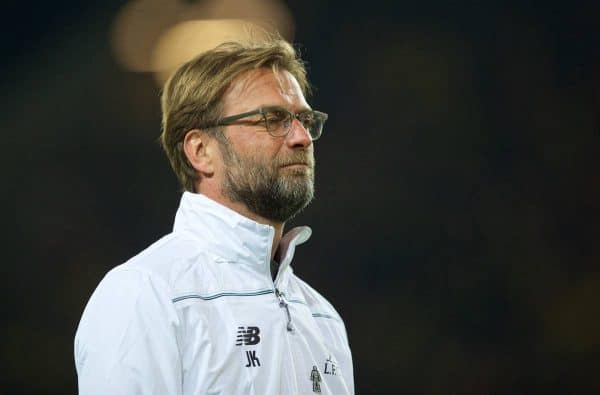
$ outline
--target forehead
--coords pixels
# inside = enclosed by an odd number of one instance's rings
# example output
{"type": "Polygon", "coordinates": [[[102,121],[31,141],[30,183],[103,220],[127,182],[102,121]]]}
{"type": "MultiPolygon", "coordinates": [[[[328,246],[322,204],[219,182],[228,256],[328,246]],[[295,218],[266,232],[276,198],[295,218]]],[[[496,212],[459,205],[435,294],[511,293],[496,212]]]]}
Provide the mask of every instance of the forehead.
{"type": "Polygon", "coordinates": [[[299,84],[293,75],[285,69],[275,73],[269,68],[261,68],[243,73],[234,79],[225,93],[223,97],[224,109],[226,113],[233,110],[242,112],[252,110],[264,106],[281,106],[295,110],[309,108],[299,84]]]}

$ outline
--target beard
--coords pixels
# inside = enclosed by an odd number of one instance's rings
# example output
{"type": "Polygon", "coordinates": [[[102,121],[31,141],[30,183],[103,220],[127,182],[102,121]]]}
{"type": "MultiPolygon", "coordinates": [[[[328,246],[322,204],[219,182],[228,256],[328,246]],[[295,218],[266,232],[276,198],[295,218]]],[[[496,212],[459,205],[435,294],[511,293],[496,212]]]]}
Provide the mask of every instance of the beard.
{"type": "Polygon", "coordinates": [[[305,208],[312,200],[314,196],[314,158],[311,150],[298,150],[285,157],[278,157],[272,160],[262,158],[257,154],[244,157],[236,153],[228,142],[219,141],[226,169],[222,187],[223,194],[233,201],[245,204],[252,213],[269,220],[283,223],[289,220],[305,208]],[[306,163],[308,167],[282,167],[293,163],[306,163]]]}

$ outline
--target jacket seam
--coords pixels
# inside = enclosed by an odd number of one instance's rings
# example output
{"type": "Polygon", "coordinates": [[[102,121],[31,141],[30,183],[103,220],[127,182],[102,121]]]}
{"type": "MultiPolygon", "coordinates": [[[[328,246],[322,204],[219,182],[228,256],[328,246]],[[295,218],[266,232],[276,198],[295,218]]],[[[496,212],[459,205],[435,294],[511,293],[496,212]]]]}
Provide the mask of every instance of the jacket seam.
{"type": "Polygon", "coordinates": [[[234,296],[243,296],[241,297],[250,296],[259,296],[274,293],[274,289],[265,289],[261,290],[252,292],[222,292],[215,294],[206,295],[194,294],[183,295],[172,299],[173,303],[189,299],[212,300],[223,297],[234,296]]]}

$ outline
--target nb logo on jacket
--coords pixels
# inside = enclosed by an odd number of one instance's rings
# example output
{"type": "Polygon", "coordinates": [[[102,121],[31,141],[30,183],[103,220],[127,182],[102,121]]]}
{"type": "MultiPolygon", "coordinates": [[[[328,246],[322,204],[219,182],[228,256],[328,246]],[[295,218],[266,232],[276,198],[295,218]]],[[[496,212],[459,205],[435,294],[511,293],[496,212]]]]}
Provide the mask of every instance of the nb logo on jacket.
{"type": "Polygon", "coordinates": [[[257,345],[260,341],[260,329],[255,326],[250,326],[246,327],[240,326],[238,328],[236,342],[236,346],[247,345],[257,345]]]}

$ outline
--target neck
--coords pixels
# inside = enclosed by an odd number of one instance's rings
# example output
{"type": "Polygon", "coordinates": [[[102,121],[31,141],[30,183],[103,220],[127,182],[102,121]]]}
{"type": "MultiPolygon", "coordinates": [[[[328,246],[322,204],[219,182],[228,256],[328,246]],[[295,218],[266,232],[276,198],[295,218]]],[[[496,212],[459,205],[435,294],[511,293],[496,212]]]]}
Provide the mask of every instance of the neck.
{"type": "Polygon", "coordinates": [[[250,211],[246,205],[240,202],[233,202],[221,194],[216,194],[209,191],[200,191],[200,193],[222,205],[256,222],[263,224],[272,226],[274,228],[275,232],[271,248],[271,259],[274,260],[282,236],[285,223],[271,220],[260,216],[250,211]]]}

